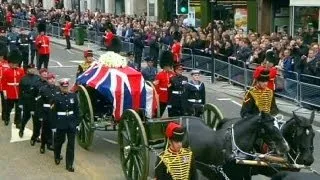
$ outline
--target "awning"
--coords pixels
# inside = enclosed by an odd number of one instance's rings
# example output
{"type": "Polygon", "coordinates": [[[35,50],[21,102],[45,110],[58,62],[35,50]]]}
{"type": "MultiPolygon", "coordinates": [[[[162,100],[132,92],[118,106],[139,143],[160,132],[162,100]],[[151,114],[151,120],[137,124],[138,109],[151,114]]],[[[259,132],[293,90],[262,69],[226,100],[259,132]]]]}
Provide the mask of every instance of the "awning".
{"type": "Polygon", "coordinates": [[[303,6],[316,7],[320,7],[320,0],[290,0],[290,6],[303,6]]]}

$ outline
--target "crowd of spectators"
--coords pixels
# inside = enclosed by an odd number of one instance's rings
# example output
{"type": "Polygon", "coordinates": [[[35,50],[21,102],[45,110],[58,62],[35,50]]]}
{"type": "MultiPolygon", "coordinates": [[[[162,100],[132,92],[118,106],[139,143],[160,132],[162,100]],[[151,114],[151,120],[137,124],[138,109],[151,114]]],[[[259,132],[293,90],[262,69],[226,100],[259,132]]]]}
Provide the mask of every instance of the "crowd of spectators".
{"type": "Polygon", "coordinates": [[[42,18],[53,24],[63,25],[65,21],[65,16],[69,15],[74,25],[81,24],[86,25],[88,30],[104,33],[106,29],[107,22],[111,22],[115,28],[115,34],[123,39],[123,41],[132,41],[138,33],[145,46],[150,46],[150,56],[156,58],[161,47],[159,44],[172,45],[173,41],[172,33],[176,31],[180,31],[182,36],[181,43],[184,48],[192,49],[194,54],[210,55],[213,48],[214,53],[224,60],[233,59],[247,64],[260,64],[264,62],[266,50],[272,49],[275,52],[277,61],[276,65],[280,70],[289,71],[320,77],[320,54],[318,40],[318,32],[313,28],[304,29],[300,28],[294,38],[285,32],[274,32],[270,34],[259,34],[249,30],[248,34],[241,29],[238,30],[225,28],[223,21],[214,21],[214,23],[210,23],[204,28],[199,27],[195,28],[187,26],[184,22],[186,17],[182,16],[172,22],[148,22],[145,16],[138,17],[132,16],[108,14],[97,11],[93,12],[87,10],[79,15],[77,11],[71,10],[53,8],[49,10],[44,10],[39,7],[33,7],[26,5],[15,5],[14,10],[17,18],[28,19],[30,15],[30,8],[36,9],[36,14],[37,18],[42,18]]]}

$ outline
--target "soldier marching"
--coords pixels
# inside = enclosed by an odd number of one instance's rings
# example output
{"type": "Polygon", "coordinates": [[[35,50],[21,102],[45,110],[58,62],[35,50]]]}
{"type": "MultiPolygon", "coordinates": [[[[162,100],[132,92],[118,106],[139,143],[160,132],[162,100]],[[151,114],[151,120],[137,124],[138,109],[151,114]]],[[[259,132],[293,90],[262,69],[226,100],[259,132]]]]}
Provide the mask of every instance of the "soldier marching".
{"type": "MultiPolygon", "coordinates": [[[[22,27],[20,30],[20,33],[17,39],[17,43],[20,51],[22,54],[22,59],[23,67],[26,71],[28,64],[29,66],[29,38],[27,34],[23,32],[25,31],[24,30],[22,27]]],[[[21,64],[20,65],[21,67],[21,64]]]]}

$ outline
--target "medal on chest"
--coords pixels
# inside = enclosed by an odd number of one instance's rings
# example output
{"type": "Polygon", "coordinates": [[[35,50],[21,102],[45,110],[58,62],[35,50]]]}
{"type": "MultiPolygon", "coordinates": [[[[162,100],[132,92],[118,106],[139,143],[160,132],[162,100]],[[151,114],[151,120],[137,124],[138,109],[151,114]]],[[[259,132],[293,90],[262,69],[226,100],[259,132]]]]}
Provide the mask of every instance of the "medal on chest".
{"type": "Polygon", "coordinates": [[[74,103],[74,99],[72,97],[70,100],[71,105],[72,104],[74,103]]]}

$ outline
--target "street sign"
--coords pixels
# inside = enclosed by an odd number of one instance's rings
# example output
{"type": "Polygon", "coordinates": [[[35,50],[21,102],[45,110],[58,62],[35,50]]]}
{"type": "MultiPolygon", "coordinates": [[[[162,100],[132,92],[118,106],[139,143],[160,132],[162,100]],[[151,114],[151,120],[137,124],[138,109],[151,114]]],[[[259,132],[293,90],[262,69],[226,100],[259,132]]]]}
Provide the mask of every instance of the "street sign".
{"type": "Polygon", "coordinates": [[[195,26],[196,19],[195,14],[195,8],[194,7],[190,7],[189,9],[188,18],[188,22],[189,24],[187,25],[192,25],[194,28],[195,26]]]}

